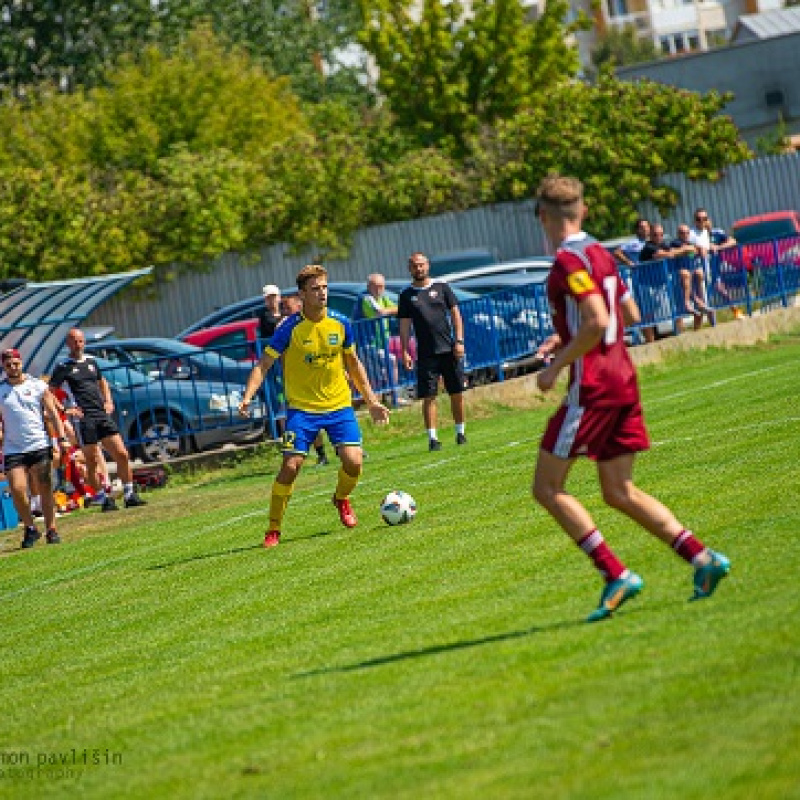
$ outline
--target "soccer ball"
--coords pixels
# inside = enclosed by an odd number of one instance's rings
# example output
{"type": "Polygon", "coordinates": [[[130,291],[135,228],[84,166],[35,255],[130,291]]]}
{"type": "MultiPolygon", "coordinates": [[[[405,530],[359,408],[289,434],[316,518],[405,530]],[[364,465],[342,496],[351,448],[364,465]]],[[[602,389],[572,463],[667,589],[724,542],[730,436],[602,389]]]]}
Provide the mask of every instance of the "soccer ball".
{"type": "Polygon", "coordinates": [[[387,494],[381,502],[380,507],[381,515],[383,519],[387,524],[392,526],[404,524],[411,522],[416,514],[417,509],[415,500],[407,492],[396,490],[387,494]]]}

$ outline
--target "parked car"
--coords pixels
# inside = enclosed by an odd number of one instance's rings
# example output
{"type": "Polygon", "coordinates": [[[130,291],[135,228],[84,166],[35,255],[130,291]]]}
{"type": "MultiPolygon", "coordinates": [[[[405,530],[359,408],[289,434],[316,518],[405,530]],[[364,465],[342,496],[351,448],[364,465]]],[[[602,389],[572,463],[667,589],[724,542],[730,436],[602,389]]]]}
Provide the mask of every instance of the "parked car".
{"type": "Polygon", "coordinates": [[[432,255],[429,257],[430,271],[430,277],[440,277],[447,274],[463,271],[497,263],[499,259],[497,252],[486,248],[474,248],[432,255]]]}
{"type": "Polygon", "coordinates": [[[205,380],[245,386],[249,375],[249,367],[218,353],[205,351],[198,346],[177,340],[165,338],[132,338],[128,339],[105,339],[99,342],[87,343],[86,352],[101,357],[112,363],[125,365],[138,369],[151,377],[184,380],[188,379],[205,380]]]}
{"type": "Polygon", "coordinates": [[[550,271],[549,267],[543,271],[515,273],[498,273],[452,279],[447,280],[453,290],[465,291],[478,296],[506,290],[512,291],[516,288],[533,284],[544,284],[550,271]]]}
{"type": "Polygon", "coordinates": [[[538,280],[545,280],[552,266],[553,257],[547,256],[537,256],[523,259],[517,259],[506,262],[483,265],[459,271],[455,271],[441,275],[440,279],[452,284],[458,284],[465,288],[469,288],[463,281],[485,277],[518,276],[533,275],[538,280]]]}
{"type": "Polygon", "coordinates": [[[239,417],[238,408],[244,390],[243,386],[215,382],[157,379],[144,374],[136,368],[119,365],[98,357],[98,362],[109,385],[115,405],[115,417],[121,433],[131,453],[146,462],[163,461],[193,452],[221,446],[227,443],[242,443],[255,440],[263,435],[265,422],[263,406],[256,405],[250,418],[239,417]]]}
{"type": "MultiPolygon", "coordinates": [[[[263,295],[256,295],[215,310],[178,333],[176,338],[190,342],[189,336],[201,330],[254,318],[258,310],[264,306],[263,295]]],[[[329,282],[328,307],[341,313],[351,319],[360,318],[360,300],[366,290],[366,280],[364,283],[352,282],[329,282]]],[[[299,290],[295,287],[289,287],[281,291],[283,297],[296,295],[299,290]]]]}
{"type": "Polygon", "coordinates": [[[245,362],[251,365],[258,358],[257,345],[259,333],[259,322],[254,316],[201,329],[186,335],[185,341],[192,345],[215,353],[240,363],[245,362]]]}
{"type": "Polygon", "coordinates": [[[740,248],[739,252],[733,249],[725,252],[724,259],[728,264],[740,263],[750,272],[755,267],[768,267],[780,264],[800,266],[800,212],[793,210],[785,210],[758,215],[738,220],[732,225],[732,234],[740,248]]]}
{"type": "MultiPolygon", "coordinates": [[[[187,336],[186,341],[200,348],[208,350],[239,362],[249,370],[251,366],[258,358],[258,347],[259,327],[257,319],[251,318],[200,330],[187,336]]],[[[398,334],[394,333],[389,337],[389,350],[396,358],[400,358],[401,348],[398,334]]],[[[413,342],[411,348],[413,354],[413,342]]]]}
{"type": "Polygon", "coordinates": [[[792,210],[787,210],[767,213],[738,220],[732,225],[732,234],[739,244],[749,244],[754,242],[775,239],[790,236],[800,236],[800,212],[792,210]]]}

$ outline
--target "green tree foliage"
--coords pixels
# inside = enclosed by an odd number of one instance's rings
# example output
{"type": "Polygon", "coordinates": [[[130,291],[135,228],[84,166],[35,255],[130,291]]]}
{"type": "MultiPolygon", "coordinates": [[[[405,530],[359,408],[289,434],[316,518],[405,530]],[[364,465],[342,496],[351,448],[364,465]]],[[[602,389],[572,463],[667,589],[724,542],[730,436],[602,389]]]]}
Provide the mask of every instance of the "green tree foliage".
{"type": "Polygon", "coordinates": [[[107,69],[123,56],[156,44],[165,53],[178,48],[195,27],[208,21],[217,35],[241,47],[260,65],[275,74],[288,76],[299,97],[314,101],[337,95],[356,103],[366,101],[367,94],[359,80],[361,66],[345,63],[340,56],[354,41],[361,22],[358,6],[348,0],[327,0],[322,14],[312,0],[157,0],[123,0],[20,0],[2,4],[3,17],[0,21],[0,89],[23,97],[33,87],[48,83],[63,92],[102,85],[107,69]]]}
{"type": "Polygon", "coordinates": [[[596,46],[591,53],[591,61],[598,72],[606,66],[617,67],[654,61],[660,58],[661,54],[651,39],[640,37],[634,25],[626,25],[623,29],[613,28],[600,38],[596,46]]]}
{"type": "Polygon", "coordinates": [[[523,29],[522,40],[539,54],[534,66],[513,59],[491,66],[492,58],[513,47],[512,22],[521,21],[513,3],[475,3],[476,22],[466,29],[457,10],[428,0],[422,22],[407,29],[422,41],[438,40],[440,50],[456,42],[458,53],[424,60],[403,56],[415,41],[398,38],[400,68],[388,71],[384,81],[393,87],[393,102],[359,109],[341,95],[302,105],[285,79],[275,79],[246,48],[224,45],[207,24],[196,29],[170,51],[152,46],[119,60],[97,87],[63,94],[47,84],[0,105],[0,266],[1,276],[47,279],[111,273],[154,264],[157,279],[178,266],[201,268],[221,253],[284,242],[329,256],[343,253],[357,228],[530,196],[541,178],[551,170],[577,174],[586,182],[593,232],[608,236],[626,230],[641,201],[652,200],[665,209],[676,199],[658,176],[682,171],[692,178],[714,179],[726,165],[750,156],[729,119],[719,114],[728,98],[714,94],[702,96],[650,83],[619,83],[605,70],[594,87],[561,77],[570,73],[574,53],[546,30],[561,27],[557,13],[523,29]]]}
{"type": "Polygon", "coordinates": [[[369,97],[362,82],[363,66],[345,58],[345,54],[354,43],[361,24],[360,9],[353,0],[327,0],[324,4],[309,0],[266,0],[244,3],[239,0],[194,0],[200,18],[210,18],[215,32],[245,49],[253,58],[277,74],[288,77],[294,90],[301,99],[314,102],[334,97],[356,104],[368,102],[369,97]]]}
{"type": "Polygon", "coordinates": [[[5,132],[0,144],[0,255],[8,273],[33,278],[61,277],[113,272],[150,263],[164,268],[173,263],[198,263],[227,250],[283,238],[292,231],[275,227],[254,230],[251,189],[272,174],[272,151],[310,133],[307,122],[285,81],[271,79],[241,51],[223,49],[207,28],[194,32],[170,57],[152,47],[107,75],[107,86],[69,95],[46,90],[25,101],[12,101],[0,108],[0,124],[5,132]]]}
{"type": "Polygon", "coordinates": [[[48,82],[62,90],[70,90],[79,85],[94,85],[100,80],[105,67],[131,45],[141,41],[161,23],[170,10],[165,3],[155,4],[148,0],[126,0],[122,3],[105,0],[18,0],[2,4],[2,19],[0,23],[0,89],[23,96],[29,87],[48,82]]]}
{"type": "Polygon", "coordinates": [[[623,83],[604,73],[595,87],[577,82],[553,87],[534,108],[485,130],[472,142],[471,159],[475,185],[483,201],[511,200],[529,196],[544,176],[553,171],[577,175],[585,182],[593,232],[606,237],[625,231],[638,214],[637,204],[649,199],[665,212],[678,200],[673,190],[659,183],[658,177],[672,172],[683,173],[693,180],[716,180],[725,166],[752,157],[729,117],[719,114],[731,97],[712,92],[704,96],[651,82],[623,83]]]}
{"type": "Polygon", "coordinates": [[[423,146],[441,145],[459,152],[467,138],[482,126],[506,118],[532,105],[549,82],[565,80],[578,73],[577,50],[567,43],[569,34],[585,25],[583,16],[570,25],[565,22],[570,8],[566,0],[552,0],[546,4],[542,17],[534,23],[526,21],[526,11],[520,0],[473,0],[469,15],[459,1],[425,0],[420,11],[414,3],[401,0],[360,0],[365,26],[360,39],[381,70],[377,88],[385,96],[399,126],[413,133],[423,146]]]}

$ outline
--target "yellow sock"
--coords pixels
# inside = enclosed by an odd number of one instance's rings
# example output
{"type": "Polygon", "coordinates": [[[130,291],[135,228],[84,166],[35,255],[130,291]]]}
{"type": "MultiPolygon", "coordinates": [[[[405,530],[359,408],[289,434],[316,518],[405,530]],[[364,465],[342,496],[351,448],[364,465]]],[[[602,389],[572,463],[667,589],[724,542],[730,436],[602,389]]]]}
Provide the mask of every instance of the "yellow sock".
{"type": "Polygon", "coordinates": [[[287,485],[280,483],[276,480],[273,484],[270,504],[269,519],[269,530],[281,531],[282,520],[293,491],[293,484],[287,485]]]}
{"type": "Polygon", "coordinates": [[[335,497],[339,500],[347,498],[352,492],[360,479],[361,469],[354,477],[345,472],[344,468],[340,466],[338,473],[338,478],[335,493],[335,497]]]}

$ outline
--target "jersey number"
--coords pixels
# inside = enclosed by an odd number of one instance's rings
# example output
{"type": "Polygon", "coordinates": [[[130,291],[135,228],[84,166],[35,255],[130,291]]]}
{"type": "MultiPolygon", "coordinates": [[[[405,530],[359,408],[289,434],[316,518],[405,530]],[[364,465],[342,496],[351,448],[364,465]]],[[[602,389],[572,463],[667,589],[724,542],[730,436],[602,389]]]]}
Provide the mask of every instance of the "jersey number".
{"type": "Polygon", "coordinates": [[[607,299],[609,314],[609,323],[604,335],[604,343],[610,346],[616,342],[619,334],[618,318],[615,310],[615,306],[617,287],[617,276],[608,276],[603,279],[603,286],[607,299]]]}

